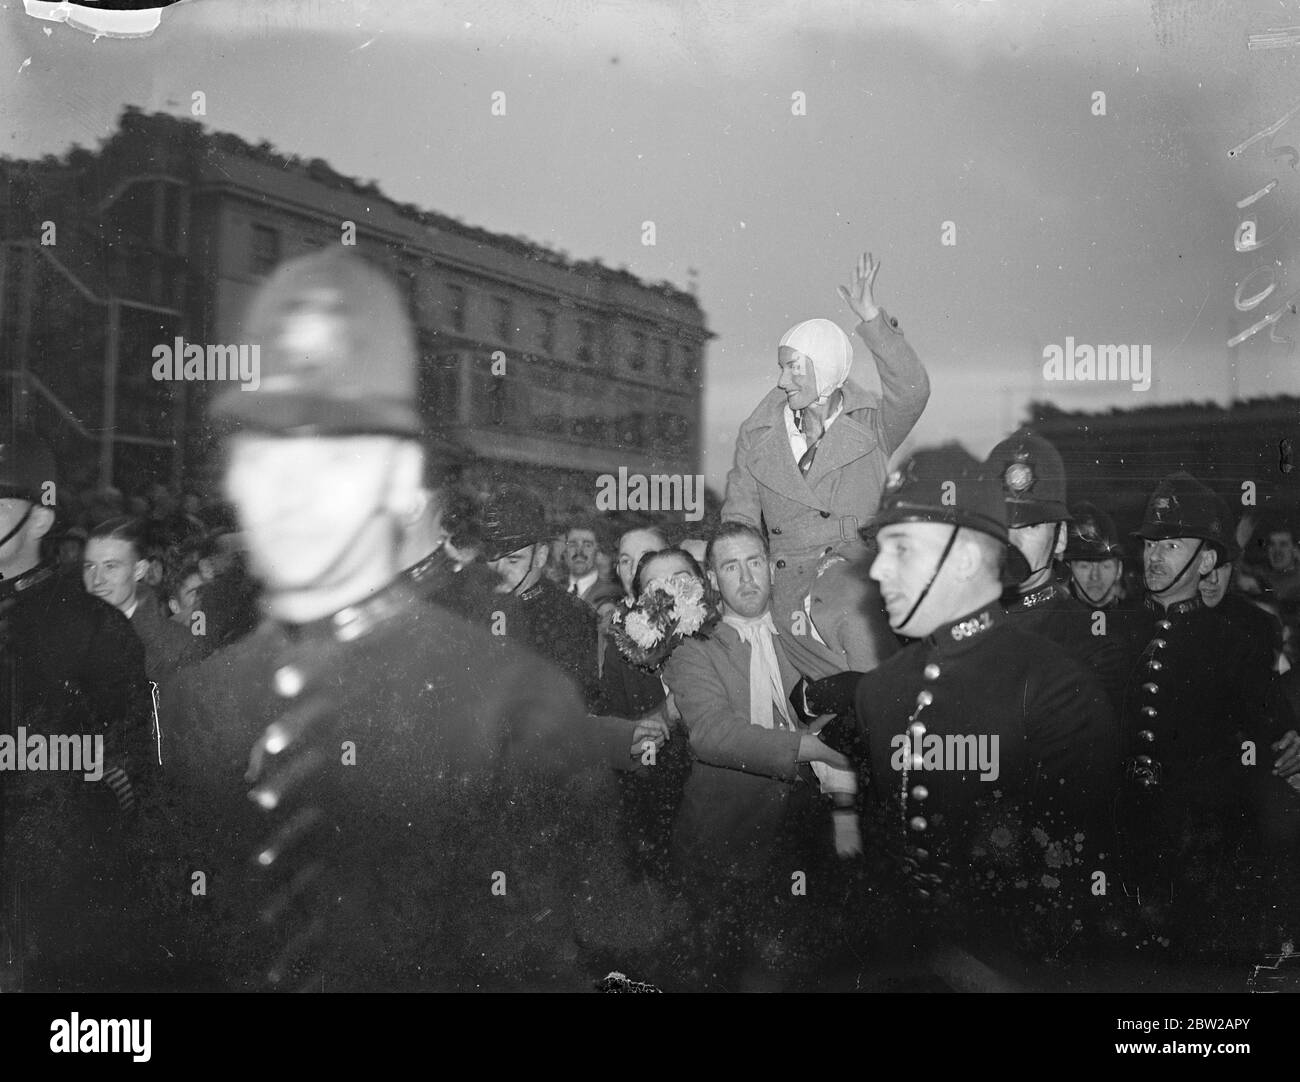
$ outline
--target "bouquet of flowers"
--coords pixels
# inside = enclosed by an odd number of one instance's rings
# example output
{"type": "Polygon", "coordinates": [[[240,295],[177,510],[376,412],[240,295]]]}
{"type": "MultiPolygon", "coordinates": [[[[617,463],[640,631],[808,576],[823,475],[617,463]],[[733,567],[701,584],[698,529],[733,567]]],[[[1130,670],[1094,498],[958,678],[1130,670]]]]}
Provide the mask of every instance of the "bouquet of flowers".
{"type": "Polygon", "coordinates": [[[658,674],[678,643],[689,636],[701,636],[714,626],[719,618],[719,613],[708,596],[704,584],[692,577],[654,580],[647,585],[633,605],[622,600],[612,617],[610,633],[617,648],[624,658],[642,670],[658,674]]]}

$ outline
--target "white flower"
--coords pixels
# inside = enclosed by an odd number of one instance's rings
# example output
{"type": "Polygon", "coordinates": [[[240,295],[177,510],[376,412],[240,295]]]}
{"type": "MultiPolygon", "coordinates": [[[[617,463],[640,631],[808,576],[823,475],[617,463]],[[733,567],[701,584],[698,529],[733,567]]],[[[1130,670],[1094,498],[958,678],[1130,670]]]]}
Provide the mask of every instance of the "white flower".
{"type": "Polygon", "coordinates": [[[637,611],[628,612],[625,622],[625,629],[634,642],[643,649],[650,649],[662,640],[662,632],[651,623],[644,613],[637,611]]]}

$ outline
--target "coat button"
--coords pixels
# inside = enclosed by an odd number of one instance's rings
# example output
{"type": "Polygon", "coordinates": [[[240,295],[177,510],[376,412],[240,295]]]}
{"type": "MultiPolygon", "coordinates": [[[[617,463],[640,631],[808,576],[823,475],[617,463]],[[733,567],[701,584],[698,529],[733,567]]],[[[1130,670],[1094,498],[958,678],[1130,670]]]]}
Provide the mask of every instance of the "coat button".
{"type": "Polygon", "coordinates": [[[912,830],[917,832],[924,831],[928,825],[926,819],[920,816],[916,816],[911,819],[909,824],[912,830]]]}
{"type": "Polygon", "coordinates": [[[295,697],[301,692],[304,685],[304,680],[301,672],[294,666],[283,666],[274,673],[274,686],[276,693],[282,697],[289,698],[295,697]]]}
{"type": "Polygon", "coordinates": [[[929,852],[922,848],[916,848],[912,850],[912,857],[918,861],[926,861],[929,857],[929,852]]]}
{"type": "Polygon", "coordinates": [[[779,535],[783,532],[780,527],[772,527],[771,534],[775,535],[779,535]]]}
{"type": "Polygon", "coordinates": [[[1166,619],[1162,619],[1156,623],[1156,627],[1166,631],[1172,629],[1172,623],[1166,619]]]}
{"type": "Polygon", "coordinates": [[[912,798],[918,801],[923,801],[928,798],[928,789],[924,786],[918,785],[912,789],[911,794],[912,798]]]}
{"type": "Polygon", "coordinates": [[[1157,716],[1158,712],[1155,707],[1147,706],[1142,708],[1142,714],[1148,718],[1153,718],[1157,716]]]}
{"type": "Polygon", "coordinates": [[[777,561],[775,565],[777,569],[784,569],[786,566],[786,561],[782,559],[777,561]]]}
{"type": "Polygon", "coordinates": [[[909,726],[909,732],[912,736],[917,737],[925,735],[927,729],[924,723],[918,720],[909,726]]]}
{"type": "Polygon", "coordinates": [[[1158,649],[1164,649],[1167,645],[1167,641],[1162,638],[1157,638],[1152,641],[1153,646],[1158,649]]]}
{"type": "Polygon", "coordinates": [[[830,555],[833,550],[832,546],[827,546],[824,551],[822,555],[830,555]]]}
{"type": "Polygon", "coordinates": [[[826,511],[821,511],[820,516],[825,519],[830,517],[830,512],[826,511]]]}
{"type": "Polygon", "coordinates": [[[1157,659],[1153,658],[1148,663],[1148,668],[1154,671],[1158,671],[1163,668],[1163,663],[1157,659]]]}
{"type": "Polygon", "coordinates": [[[1142,690],[1148,694],[1156,694],[1159,690],[1159,686],[1151,681],[1142,685],[1142,690]]]}
{"type": "Polygon", "coordinates": [[[926,680],[934,681],[938,679],[941,671],[939,665],[933,662],[927,664],[923,670],[923,675],[926,680]]]}
{"type": "Polygon", "coordinates": [[[1144,741],[1148,743],[1153,743],[1155,739],[1155,735],[1153,731],[1148,729],[1144,729],[1139,732],[1139,737],[1144,741]]]}
{"type": "Polygon", "coordinates": [[[928,707],[933,703],[934,699],[933,693],[927,689],[924,689],[917,694],[916,702],[918,707],[928,707]]]}

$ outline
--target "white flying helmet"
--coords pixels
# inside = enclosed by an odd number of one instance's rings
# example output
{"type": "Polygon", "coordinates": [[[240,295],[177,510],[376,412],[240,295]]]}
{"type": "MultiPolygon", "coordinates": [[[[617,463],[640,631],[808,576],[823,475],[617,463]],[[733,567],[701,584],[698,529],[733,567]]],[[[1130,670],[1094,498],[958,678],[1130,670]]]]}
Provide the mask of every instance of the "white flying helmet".
{"type": "Polygon", "coordinates": [[[816,318],[798,323],[783,335],[777,348],[788,347],[805,355],[811,361],[820,403],[824,406],[832,393],[840,388],[847,380],[854,357],[852,341],[832,319],[816,318]]]}

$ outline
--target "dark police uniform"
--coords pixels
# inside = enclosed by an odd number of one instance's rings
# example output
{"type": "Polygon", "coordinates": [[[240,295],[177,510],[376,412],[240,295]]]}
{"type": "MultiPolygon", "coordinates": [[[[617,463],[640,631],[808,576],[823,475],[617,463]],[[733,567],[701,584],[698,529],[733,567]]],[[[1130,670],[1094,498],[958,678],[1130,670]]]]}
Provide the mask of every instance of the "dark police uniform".
{"type": "MultiPolygon", "coordinates": [[[[1018,948],[1053,949],[1077,933],[1074,922],[1090,917],[1089,879],[1110,847],[1102,823],[1118,774],[1118,738],[1114,716],[1096,678],[1055,644],[1023,632],[996,601],[944,624],[861,677],[854,693],[859,762],[878,820],[875,834],[906,886],[912,912],[952,937],[972,936],[1002,938],[1018,948]],[[927,760],[926,740],[983,740],[989,753],[995,736],[997,777],[981,781],[979,765],[950,758],[927,760]]],[[[996,481],[978,475],[975,463],[959,453],[932,452],[923,467],[893,475],[871,529],[906,521],[941,522],[985,532],[1008,544],[1004,505],[996,481]],[[943,486],[955,480],[955,504],[943,486]]],[[[816,713],[835,705],[820,689],[844,688],[842,676],[811,684],[807,702],[816,713]]],[[[1021,560],[1010,574],[1020,577],[1026,565],[1021,560]]]]}
{"type": "MultiPolygon", "coordinates": [[[[1027,634],[1050,639],[1094,672],[1106,691],[1112,706],[1118,712],[1133,659],[1127,635],[1119,620],[1093,618],[1093,612],[1071,596],[1068,589],[1053,579],[1030,591],[1009,591],[1003,600],[1007,616],[1027,634]]],[[[1001,482],[1009,527],[1020,527],[1071,521],[1066,504],[1066,480],[1063,462],[1052,443],[1024,429],[995,446],[985,465],[1001,482]]],[[[1028,578],[1041,569],[1033,568],[1028,578]]]]}
{"type": "MultiPolygon", "coordinates": [[[[483,599],[483,608],[478,619],[490,621],[499,641],[511,641],[548,659],[576,683],[588,710],[596,714],[604,709],[598,665],[598,619],[593,608],[576,596],[566,593],[544,576],[527,588],[507,594],[494,593],[483,599]],[[499,613],[504,617],[504,635],[500,634],[499,613]]],[[[482,531],[485,560],[491,562],[518,550],[545,543],[549,533],[541,503],[530,490],[510,482],[496,484],[482,510],[482,531]]]]}
{"type": "MultiPolygon", "coordinates": [[[[1247,873],[1242,848],[1246,840],[1244,740],[1262,740],[1268,729],[1266,698],[1272,674],[1272,655],[1261,641],[1245,635],[1217,610],[1207,608],[1199,596],[1166,606],[1150,594],[1134,619],[1142,650],[1126,690],[1123,713],[1127,779],[1120,808],[1125,882],[1162,910],[1149,913],[1154,920],[1172,899],[1172,918],[1161,930],[1179,940],[1176,948],[1230,948],[1231,926],[1247,873]]],[[[1139,538],[1193,538],[1223,559],[1232,548],[1226,510],[1211,491],[1184,472],[1165,479],[1151,495],[1139,538]]],[[[1271,765],[1272,757],[1265,745],[1257,747],[1256,756],[1271,765]]]]}
{"type": "MultiPolygon", "coordinates": [[[[103,740],[102,780],[85,781],[84,772],[0,770],[1,915],[19,970],[8,979],[32,991],[99,987],[134,951],[125,923],[128,879],[123,848],[128,813],[144,791],[140,785],[157,767],[152,702],[146,677],[144,648],[125,617],[110,605],[86,593],[79,579],[60,576],[51,562],[0,583],[0,732],[12,738],[75,734],[103,740]]],[[[44,483],[54,481],[53,456],[30,436],[20,435],[17,442],[0,443],[0,495],[38,504],[44,483]]]]}
{"type": "MultiPolygon", "coordinates": [[[[186,899],[184,934],[199,937],[187,956],[186,987],[378,990],[581,987],[600,976],[577,946],[614,942],[627,951],[656,924],[653,898],[639,911],[620,888],[592,800],[611,801],[609,757],[630,755],[630,729],[584,720],[570,683],[543,662],[494,645],[487,632],[436,605],[399,576],[389,587],[303,626],[268,619],[254,634],[179,675],[165,698],[180,714],[173,732],[173,812],[185,823],[177,869],[186,883],[204,871],[207,892],[186,899]]],[[[263,342],[263,386],[258,392],[233,391],[215,402],[215,413],[250,427],[298,438],[369,433],[416,439],[414,347],[402,300],[388,279],[353,254],[333,251],[285,263],[256,295],[249,320],[252,340],[263,342]],[[301,314],[334,325],[325,343],[314,335],[310,357],[281,330],[301,314]]]]}

